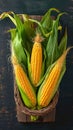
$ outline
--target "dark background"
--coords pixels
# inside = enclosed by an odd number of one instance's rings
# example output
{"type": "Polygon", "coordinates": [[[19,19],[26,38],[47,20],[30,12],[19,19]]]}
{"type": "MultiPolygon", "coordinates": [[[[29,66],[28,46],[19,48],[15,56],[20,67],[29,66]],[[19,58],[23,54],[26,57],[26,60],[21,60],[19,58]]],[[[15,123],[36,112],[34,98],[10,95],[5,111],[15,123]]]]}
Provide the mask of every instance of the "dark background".
{"type": "MultiPolygon", "coordinates": [[[[73,130],[73,50],[71,50],[67,57],[67,69],[63,79],[60,85],[60,94],[59,101],[57,105],[56,120],[54,123],[41,123],[37,124],[35,123],[23,124],[18,122],[16,117],[16,113],[14,97],[13,93],[14,91],[13,81],[12,68],[10,61],[10,36],[6,31],[13,26],[9,19],[5,19],[7,20],[0,21],[0,130],[13,130],[17,129],[18,130],[24,130],[40,129],[44,130],[46,129],[53,130],[57,129],[58,130],[60,129],[65,130],[73,130]]],[[[61,20],[61,21],[65,27],[66,25],[68,29],[68,46],[69,46],[73,45],[73,0],[25,0],[27,1],[23,0],[0,0],[0,15],[2,12],[9,11],[13,11],[16,13],[25,13],[37,15],[43,15],[49,8],[54,7],[58,8],[59,10],[67,12],[68,14],[63,16],[61,20]]]]}

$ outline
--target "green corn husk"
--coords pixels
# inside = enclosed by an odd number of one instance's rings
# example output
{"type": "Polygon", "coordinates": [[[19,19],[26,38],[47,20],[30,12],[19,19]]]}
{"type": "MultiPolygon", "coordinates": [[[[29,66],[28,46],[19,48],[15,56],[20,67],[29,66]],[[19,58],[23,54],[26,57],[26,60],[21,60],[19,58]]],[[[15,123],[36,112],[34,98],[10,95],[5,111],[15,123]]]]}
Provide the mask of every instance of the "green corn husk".
{"type": "Polygon", "coordinates": [[[63,37],[61,39],[59,46],[58,45],[59,51],[59,55],[62,55],[65,50],[66,50],[67,44],[67,28],[65,28],[65,31],[63,37]]]}
{"type": "Polygon", "coordinates": [[[31,115],[31,117],[30,115],[31,121],[35,122],[35,121],[40,117],[36,116],[31,115]]]}
{"type": "MultiPolygon", "coordinates": [[[[42,26],[42,27],[44,30],[44,31],[46,34],[52,30],[52,27],[54,20],[51,16],[52,11],[54,11],[58,13],[60,12],[58,9],[54,8],[50,8],[47,12],[42,18],[40,22],[42,26]]],[[[39,30],[40,31],[38,27],[37,30],[39,30]]]]}
{"type": "MultiPolygon", "coordinates": [[[[26,55],[22,45],[22,39],[21,38],[19,38],[18,32],[15,32],[16,35],[15,35],[15,38],[11,42],[12,53],[14,52],[15,56],[17,57],[18,61],[20,64],[23,64],[24,66],[26,66],[26,55]],[[21,51],[20,50],[21,50],[21,51]]],[[[11,35],[13,35],[15,30],[14,31],[12,30],[11,35]]],[[[12,55],[13,55],[13,54],[12,55]]]]}
{"type": "MultiPolygon", "coordinates": [[[[31,40],[34,35],[34,27],[33,27],[33,23],[31,21],[29,21],[28,17],[23,17],[26,18],[24,19],[25,21],[23,22],[21,20],[18,15],[16,15],[14,14],[14,18],[15,18],[17,25],[18,33],[19,33],[21,39],[21,37],[23,42],[22,44],[23,45],[23,48],[27,49],[28,52],[30,53],[31,52],[31,48],[32,48],[32,42],[31,40]],[[26,19],[26,20],[25,19],[26,19]]],[[[23,15],[22,15],[23,16],[23,15]]],[[[25,16],[25,15],[24,15],[25,16]]]]}
{"type": "Polygon", "coordinates": [[[32,24],[34,23],[32,23],[27,19],[29,18],[25,16],[27,15],[21,15],[24,17],[24,21],[25,19],[27,20],[22,22],[22,19],[21,21],[20,16],[12,12],[4,12],[4,13],[0,15],[0,19],[5,19],[3,18],[9,17],[12,22],[13,22],[16,27],[17,28],[11,29],[7,32],[10,32],[11,34],[11,41],[12,45],[11,45],[14,51],[14,52],[18,59],[19,63],[23,63],[26,67],[27,66],[26,63],[26,57],[27,59],[24,49],[25,47],[30,53],[32,46],[31,38],[34,34],[34,28],[32,24]],[[21,52],[20,50],[21,48],[21,52]]]}
{"type": "Polygon", "coordinates": [[[64,15],[62,14],[64,13],[60,13],[57,17],[57,19],[56,19],[54,24],[52,28],[52,33],[48,39],[48,41],[46,47],[47,58],[46,63],[46,67],[54,62],[60,55],[59,56],[58,42],[58,28],[60,16],[64,15]]]}

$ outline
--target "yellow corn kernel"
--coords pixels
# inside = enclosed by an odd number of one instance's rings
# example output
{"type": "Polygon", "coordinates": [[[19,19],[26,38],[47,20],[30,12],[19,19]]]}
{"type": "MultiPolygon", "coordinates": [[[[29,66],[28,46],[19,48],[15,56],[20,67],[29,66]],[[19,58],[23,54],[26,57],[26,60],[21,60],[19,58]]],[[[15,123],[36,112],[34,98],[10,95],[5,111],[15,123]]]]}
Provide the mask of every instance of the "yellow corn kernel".
{"type": "Polygon", "coordinates": [[[32,105],[33,103],[35,107],[36,103],[36,98],[34,92],[28,79],[25,73],[20,65],[18,65],[20,64],[16,65],[15,70],[14,68],[16,77],[18,79],[21,86],[23,90],[29,99],[30,101],[31,99],[32,105]]]}
{"type": "Polygon", "coordinates": [[[55,66],[52,70],[49,76],[47,77],[46,82],[42,88],[40,100],[40,106],[43,106],[44,107],[48,105],[50,98],[50,97],[52,94],[56,85],[61,71],[59,66],[57,65],[55,65],[55,66]]]}
{"type": "Polygon", "coordinates": [[[36,38],[35,36],[35,41],[33,45],[31,56],[31,72],[33,84],[36,86],[37,85],[39,81],[41,76],[42,66],[42,49],[41,42],[41,38],[39,34],[37,34],[36,38]]]}
{"type": "Polygon", "coordinates": [[[48,76],[47,77],[46,81],[44,82],[43,86],[40,87],[38,94],[38,104],[42,107],[46,107],[50,102],[52,97],[55,92],[57,83],[59,79],[61,72],[64,62],[64,60],[67,54],[70,49],[71,48],[68,48],[57,61],[55,65],[48,76]]]}
{"type": "Polygon", "coordinates": [[[27,76],[22,67],[18,62],[15,56],[12,56],[11,60],[12,58],[12,62],[14,69],[15,76],[18,81],[20,85],[20,86],[24,92],[27,96],[28,98],[31,102],[34,107],[36,104],[36,96],[34,91],[30,83],[30,81],[29,81],[27,76]]]}

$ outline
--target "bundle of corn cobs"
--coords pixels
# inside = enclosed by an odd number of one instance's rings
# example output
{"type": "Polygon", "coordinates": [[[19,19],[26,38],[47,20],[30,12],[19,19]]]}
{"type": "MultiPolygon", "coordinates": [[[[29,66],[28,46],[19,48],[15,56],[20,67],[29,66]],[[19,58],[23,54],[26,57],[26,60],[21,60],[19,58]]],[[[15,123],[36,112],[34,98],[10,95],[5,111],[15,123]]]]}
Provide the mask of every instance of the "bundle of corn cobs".
{"type": "Polygon", "coordinates": [[[0,18],[3,19],[6,17],[9,17],[13,23],[14,23],[15,27],[9,30],[9,31],[11,35],[11,58],[13,66],[15,77],[20,94],[23,102],[28,108],[33,109],[40,109],[44,107],[48,106],[51,101],[56,93],[59,87],[59,85],[64,74],[66,69],[66,56],[70,48],[67,48],[67,27],[65,30],[62,36],[62,31],[63,29],[61,24],[60,23],[60,17],[65,13],[62,13],[58,10],[54,8],[52,8],[47,11],[47,12],[41,19],[40,21],[30,18],[28,15],[24,14],[16,14],[12,12],[5,12],[0,15],[0,18]],[[55,19],[53,19],[51,15],[53,11],[56,13],[55,19]]]}

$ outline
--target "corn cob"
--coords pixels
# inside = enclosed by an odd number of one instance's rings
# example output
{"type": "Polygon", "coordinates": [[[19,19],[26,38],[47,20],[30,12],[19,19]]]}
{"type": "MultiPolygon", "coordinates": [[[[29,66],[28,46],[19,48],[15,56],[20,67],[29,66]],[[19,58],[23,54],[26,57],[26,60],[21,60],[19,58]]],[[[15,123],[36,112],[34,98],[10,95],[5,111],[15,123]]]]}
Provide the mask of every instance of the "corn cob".
{"type": "Polygon", "coordinates": [[[19,87],[19,89],[22,95],[22,97],[24,101],[25,105],[32,108],[32,107],[36,106],[36,96],[34,91],[28,79],[26,74],[23,69],[19,63],[17,63],[17,61],[16,57],[12,57],[12,61],[14,69],[14,71],[17,83],[19,87]],[[24,96],[23,94],[24,92],[24,96]]]}
{"type": "Polygon", "coordinates": [[[37,85],[39,81],[41,76],[42,66],[42,51],[41,42],[42,40],[39,34],[37,34],[36,38],[35,36],[35,41],[33,45],[31,56],[31,69],[32,81],[35,86],[37,85]]]}
{"type": "Polygon", "coordinates": [[[61,73],[64,63],[65,59],[67,54],[70,49],[71,48],[68,48],[57,61],[54,66],[50,73],[47,77],[43,84],[40,86],[38,93],[38,105],[42,107],[46,107],[50,102],[56,91],[58,86],[57,85],[58,82],[60,77],[61,73]]]}

